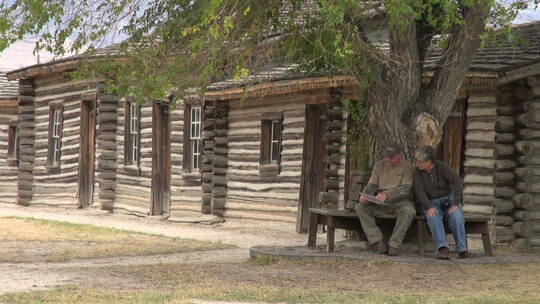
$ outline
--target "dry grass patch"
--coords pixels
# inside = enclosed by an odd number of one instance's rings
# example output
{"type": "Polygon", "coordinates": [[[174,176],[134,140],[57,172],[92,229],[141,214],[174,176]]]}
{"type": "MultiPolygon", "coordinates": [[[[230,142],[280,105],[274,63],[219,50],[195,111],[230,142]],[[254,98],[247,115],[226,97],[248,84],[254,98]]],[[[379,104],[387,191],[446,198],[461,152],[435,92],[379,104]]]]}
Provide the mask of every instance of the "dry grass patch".
{"type": "Polygon", "coordinates": [[[93,269],[87,272],[87,281],[79,282],[84,288],[62,288],[50,291],[13,294],[0,297],[0,303],[75,303],[190,303],[190,299],[220,300],[234,302],[291,303],[411,303],[455,304],[474,303],[478,304],[505,303],[540,303],[540,292],[538,285],[540,270],[540,263],[512,265],[453,266],[406,264],[384,261],[359,262],[351,261],[290,261],[265,258],[259,262],[228,263],[133,265],[93,269]]]}
{"type": "Polygon", "coordinates": [[[171,238],[109,228],[104,228],[86,225],[36,219],[11,218],[0,218],[0,262],[27,262],[48,261],[59,262],[79,258],[93,258],[132,255],[145,255],[210,250],[234,248],[230,245],[186,239],[171,238]]]}

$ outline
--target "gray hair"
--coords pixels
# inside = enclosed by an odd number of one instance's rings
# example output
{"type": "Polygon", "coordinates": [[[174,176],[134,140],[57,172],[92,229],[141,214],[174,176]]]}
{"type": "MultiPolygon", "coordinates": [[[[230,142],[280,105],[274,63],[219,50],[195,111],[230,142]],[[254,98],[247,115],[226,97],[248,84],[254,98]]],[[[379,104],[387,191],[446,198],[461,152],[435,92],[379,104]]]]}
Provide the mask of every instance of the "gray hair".
{"type": "Polygon", "coordinates": [[[415,159],[422,162],[429,161],[433,163],[434,163],[436,159],[435,150],[430,146],[424,146],[420,147],[416,150],[414,155],[415,159]]]}

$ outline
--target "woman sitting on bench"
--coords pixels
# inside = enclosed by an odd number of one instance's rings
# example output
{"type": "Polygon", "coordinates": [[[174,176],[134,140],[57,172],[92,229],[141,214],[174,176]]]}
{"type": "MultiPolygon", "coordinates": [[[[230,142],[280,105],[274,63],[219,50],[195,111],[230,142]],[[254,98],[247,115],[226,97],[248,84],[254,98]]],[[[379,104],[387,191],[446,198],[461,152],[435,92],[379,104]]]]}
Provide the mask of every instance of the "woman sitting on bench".
{"type": "Polygon", "coordinates": [[[468,252],[466,242],[465,224],[461,208],[463,183],[461,177],[452,170],[448,165],[441,161],[436,160],[434,149],[430,146],[424,146],[417,149],[415,153],[415,160],[416,168],[414,176],[414,191],[416,200],[421,204],[437,250],[438,250],[437,259],[449,259],[449,248],[443,221],[444,217],[448,217],[448,223],[454,237],[456,243],[459,259],[468,258],[468,252]]]}

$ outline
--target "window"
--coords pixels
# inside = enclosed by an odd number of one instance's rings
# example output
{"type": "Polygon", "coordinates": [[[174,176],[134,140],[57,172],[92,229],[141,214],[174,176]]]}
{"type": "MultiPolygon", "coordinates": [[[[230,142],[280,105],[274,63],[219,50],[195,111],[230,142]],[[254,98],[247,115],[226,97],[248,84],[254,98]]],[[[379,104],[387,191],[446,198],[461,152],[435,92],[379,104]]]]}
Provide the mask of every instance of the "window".
{"type": "Polygon", "coordinates": [[[61,152],[62,131],[63,121],[63,103],[50,103],[49,122],[49,128],[48,151],[48,167],[53,170],[60,168],[61,152]]]}
{"type": "Polygon", "coordinates": [[[125,165],[130,165],[139,166],[140,158],[140,105],[136,101],[130,100],[126,101],[125,112],[125,120],[124,153],[124,161],[125,165]]]}
{"type": "Polygon", "coordinates": [[[281,148],[282,126],[282,113],[266,113],[262,115],[261,128],[261,160],[260,162],[262,165],[271,164],[279,165],[280,163],[281,148]]]}
{"type": "Polygon", "coordinates": [[[199,171],[201,155],[201,127],[202,117],[201,106],[197,105],[186,105],[184,114],[185,116],[185,124],[184,136],[185,140],[184,151],[184,168],[185,172],[192,172],[199,171]]]}
{"type": "Polygon", "coordinates": [[[10,125],[8,131],[8,148],[7,159],[10,161],[16,161],[18,158],[18,137],[17,126],[15,125],[10,125]]]}

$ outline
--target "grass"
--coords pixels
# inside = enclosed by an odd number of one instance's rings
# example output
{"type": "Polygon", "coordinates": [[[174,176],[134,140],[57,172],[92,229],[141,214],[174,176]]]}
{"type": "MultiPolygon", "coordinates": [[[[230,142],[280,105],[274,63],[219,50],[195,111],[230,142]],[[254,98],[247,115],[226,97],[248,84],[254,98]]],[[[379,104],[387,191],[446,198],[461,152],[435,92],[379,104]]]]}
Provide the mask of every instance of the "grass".
{"type": "Polygon", "coordinates": [[[234,246],[188,239],[172,238],[110,228],[105,228],[88,225],[28,218],[5,217],[0,219],[0,262],[20,262],[37,261],[60,262],[78,258],[93,258],[119,256],[160,254],[222,249],[232,248],[234,246]]]}
{"type": "Polygon", "coordinates": [[[205,290],[190,288],[175,291],[143,290],[120,291],[114,292],[103,290],[94,290],[83,288],[61,287],[50,291],[40,291],[0,296],[1,303],[53,303],[64,304],[77,302],[81,304],[90,303],[103,304],[142,303],[194,303],[193,299],[200,299],[233,302],[280,303],[329,303],[352,304],[362,303],[387,304],[395,303],[416,304],[501,304],[512,303],[529,304],[538,303],[538,298],[530,298],[525,294],[512,294],[497,292],[480,292],[475,295],[462,297],[448,294],[438,295],[405,294],[399,295],[377,292],[367,292],[363,293],[355,292],[330,293],[311,290],[283,290],[267,289],[263,287],[239,288],[234,290],[210,287],[205,290]]]}
{"type": "Polygon", "coordinates": [[[190,299],[198,299],[235,302],[289,303],[395,303],[472,304],[540,303],[538,284],[540,264],[536,263],[509,265],[453,266],[439,265],[418,265],[412,264],[314,260],[290,261],[261,257],[260,262],[191,264],[177,263],[153,265],[117,266],[99,271],[103,278],[108,277],[110,281],[95,282],[96,278],[91,278],[94,284],[79,284],[85,287],[63,287],[47,291],[37,291],[0,296],[0,303],[125,303],[191,303],[190,299]]]}

